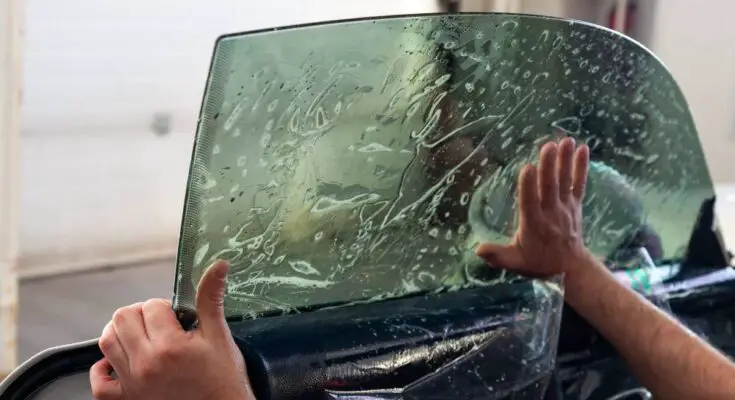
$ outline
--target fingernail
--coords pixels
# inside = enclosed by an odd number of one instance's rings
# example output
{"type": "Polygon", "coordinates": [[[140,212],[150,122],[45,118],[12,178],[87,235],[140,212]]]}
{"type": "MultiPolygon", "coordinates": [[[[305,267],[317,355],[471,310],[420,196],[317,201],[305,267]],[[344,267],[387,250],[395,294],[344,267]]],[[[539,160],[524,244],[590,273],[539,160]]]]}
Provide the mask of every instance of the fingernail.
{"type": "Polygon", "coordinates": [[[229,263],[228,262],[223,260],[220,260],[216,262],[209,268],[215,268],[215,271],[213,271],[215,274],[216,278],[223,280],[226,278],[229,267],[229,263]]]}

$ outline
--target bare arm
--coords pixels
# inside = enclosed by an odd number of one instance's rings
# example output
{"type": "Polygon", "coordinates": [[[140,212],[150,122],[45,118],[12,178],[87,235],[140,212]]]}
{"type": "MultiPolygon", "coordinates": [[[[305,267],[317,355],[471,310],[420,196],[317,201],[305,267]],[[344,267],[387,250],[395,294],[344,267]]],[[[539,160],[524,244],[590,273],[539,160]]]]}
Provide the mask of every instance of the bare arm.
{"type": "Polygon", "coordinates": [[[609,340],[621,355],[637,378],[660,399],[669,400],[691,399],[706,400],[735,399],[735,365],[727,358],[678,322],[660,310],[648,301],[616,280],[600,262],[586,253],[575,258],[565,278],[567,303],[609,340]]]}
{"type": "Polygon", "coordinates": [[[584,246],[582,230],[582,200],[585,194],[589,160],[589,148],[584,145],[576,147],[573,138],[566,138],[557,143],[546,143],[541,150],[539,166],[526,165],[519,176],[519,221],[517,233],[509,244],[485,243],[478,247],[477,254],[493,266],[508,269],[527,276],[544,277],[565,273],[566,301],[584,318],[612,343],[641,382],[655,393],[658,399],[671,400],[716,400],[735,399],[735,366],[727,358],[649,302],[617,281],[607,269],[584,246]]]}

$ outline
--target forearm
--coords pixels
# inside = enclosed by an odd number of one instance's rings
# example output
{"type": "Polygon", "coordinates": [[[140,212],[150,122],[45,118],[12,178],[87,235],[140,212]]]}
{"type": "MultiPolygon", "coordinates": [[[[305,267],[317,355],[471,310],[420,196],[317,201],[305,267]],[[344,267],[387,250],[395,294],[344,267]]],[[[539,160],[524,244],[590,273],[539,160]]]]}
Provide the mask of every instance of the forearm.
{"type": "Polygon", "coordinates": [[[723,355],[676,321],[639,295],[616,280],[599,261],[590,255],[576,257],[575,266],[565,279],[566,301],[574,309],[604,336],[616,348],[640,382],[653,392],[657,398],[667,400],[689,399],[708,400],[735,399],[735,366],[723,355]]]}

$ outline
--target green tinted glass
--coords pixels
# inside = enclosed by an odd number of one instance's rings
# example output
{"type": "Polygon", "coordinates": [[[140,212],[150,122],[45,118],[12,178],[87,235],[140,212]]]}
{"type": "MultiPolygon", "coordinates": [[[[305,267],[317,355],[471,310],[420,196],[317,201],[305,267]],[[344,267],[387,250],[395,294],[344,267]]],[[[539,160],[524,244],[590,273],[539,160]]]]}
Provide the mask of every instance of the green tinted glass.
{"type": "Polygon", "coordinates": [[[218,40],[207,85],[191,167],[178,261],[177,308],[191,309],[195,287],[205,267],[219,257],[233,264],[225,306],[231,316],[269,313],[380,299],[483,284],[503,284],[510,278],[488,270],[473,253],[479,241],[507,241],[515,224],[515,174],[524,163],[535,161],[540,143],[565,134],[591,146],[593,162],[585,208],[586,240],[593,251],[605,258],[640,236],[655,260],[674,258],[686,243],[700,202],[714,193],[688,106],[670,74],[659,61],[640,45],[611,31],[585,24],[533,16],[469,14],[420,16],[342,22],[226,36],[218,40]]]}

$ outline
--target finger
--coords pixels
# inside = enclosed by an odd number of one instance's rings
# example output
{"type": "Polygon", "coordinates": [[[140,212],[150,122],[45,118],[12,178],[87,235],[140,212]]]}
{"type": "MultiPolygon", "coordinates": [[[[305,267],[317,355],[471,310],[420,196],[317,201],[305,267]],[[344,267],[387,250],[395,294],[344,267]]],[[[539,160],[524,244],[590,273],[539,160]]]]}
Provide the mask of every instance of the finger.
{"type": "Polygon", "coordinates": [[[123,349],[129,358],[134,358],[141,350],[149,340],[145,328],[142,311],[142,307],[143,303],[136,303],[136,304],[118,309],[113,315],[112,324],[114,330],[123,349]]]}
{"type": "Polygon", "coordinates": [[[523,276],[528,278],[537,279],[547,279],[551,275],[542,273],[536,270],[536,266],[530,265],[526,262],[518,246],[516,245],[501,245],[490,243],[485,243],[478,246],[475,253],[486,262],[489,266],[503,269],[523,276]]]}
{"type": "Polygon", "coordinates": [[[585,195],[588,175],[589,163],[589,147],[586,145],[580,145],[577,149],[574,155],[573,168],[573,194],[577,201],[581,202],[585,195]]]}
{"type": "Polygon", "coordinates": [[[492,243],[482,243],[476,249],[476,255],[492,267],[500,268],[512,271],[520,271],[525,267],[525,263],[517,245],[503,245],[492,243]]]}
{"type": "Polygon", "coordinates": [[[541,212],[539,195],[538,190],[538,173],[536,167],[532,165],[526,165],[521,171],[519,178],[519,229],[529,229],[537,224],[541,219],[541,212]]]}
{"type": "Polygon", "coordinates": [[[230,332],[225,320],[224,305],[224,301],[226,278],[229,267],[229,263],[225,261],[215,261],[207,270],[199,283],[196,295],[196,307],[199,320],[199,326],[203,335],[208,336],[230,337],[230,332]]]}
{"type": "Polygon", "coordinates": [[[116,334],[112,325],[112,321],[110,321],[104,328],[98,341],[98,345],[101,351],[112,367],[116,372],[122,376],[126,376],[129,371],[129,360],[116,334]]]}
{"type": "Polygon", "coordinates": [[[122,389],[118,380],[114,379],[111,375],[113,368],[107,359],[103,358],[94,364],[90,369],[90,381],[93,397],[98,400],[110,400],[122,398],[122,389]]]}
{"type": "Polygon", "coordinates": [[[163,299],[151,299],[142,304],[142,311],[145,328],[151,341],[163,339],[166,340],[171,338],[177,334],[183,333],[184,331],[181,325],[178,321],[172,308],[171,302],[163,299]]]}
{"type": "Polygon", "coordinates": [[[561,140],[559,145],[557,157],[557,173],[559,185],[559,194],[561,202],[567,202],[572,198],[573,188],[573,162],[575,151],[575,142],[573,138],[568,137],[561,140]]]}
{"type": "Polygon", "coordinates": [[[539,182],[538,182],[541,205],[546,208],[553,207],[558,203],[559,197],[559,186],[556,167],[558,148],[556,143],[551,142],[544,145],[541,151],[539,167],[539,182]]]}

